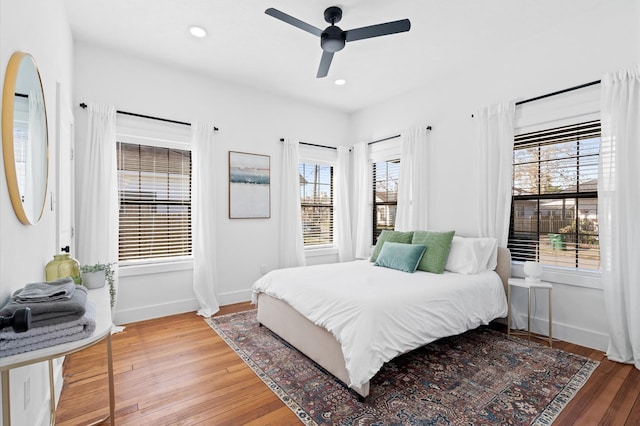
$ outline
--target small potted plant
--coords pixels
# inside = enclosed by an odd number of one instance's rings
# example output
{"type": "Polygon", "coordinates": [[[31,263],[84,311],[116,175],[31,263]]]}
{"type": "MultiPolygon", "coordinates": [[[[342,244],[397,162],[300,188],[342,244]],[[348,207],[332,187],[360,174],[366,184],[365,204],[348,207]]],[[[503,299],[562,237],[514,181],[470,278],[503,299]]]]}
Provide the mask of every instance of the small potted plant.
{"type": "Polygon", "coordinates": [[[109,263],[105,264],[101,263],[90,265],[84,265],[80,266],[81,277],[82,279],[82,284],[89,289],[94,289],[103,287],[107,281],[109,285],[109,289],[111,306],[113,309],[115,302],[114,271],[112,267],[115,263],[109,263]]]}

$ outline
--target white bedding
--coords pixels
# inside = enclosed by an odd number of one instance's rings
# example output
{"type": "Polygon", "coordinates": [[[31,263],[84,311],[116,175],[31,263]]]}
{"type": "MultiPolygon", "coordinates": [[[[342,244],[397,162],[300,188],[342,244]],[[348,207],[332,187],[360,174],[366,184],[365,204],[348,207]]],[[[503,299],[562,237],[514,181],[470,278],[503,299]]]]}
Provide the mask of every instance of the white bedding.
{"type": "Polygon", "coordinates": [[[471,275],[453,273],[435,274],[419,271],[413,274],[376,266],[367,260],[273,270],[253,284],[253,303],[257,302],[257,294],[262,292],[284,301],[317,325],[327,329],[341,345],[350,379],[350,386],[358,387],[369,381],[386,362],[401,354],[443,337],[456,335],[507,314],[507,304],[503,285],[498,275],[493,270],[471,275]]]}

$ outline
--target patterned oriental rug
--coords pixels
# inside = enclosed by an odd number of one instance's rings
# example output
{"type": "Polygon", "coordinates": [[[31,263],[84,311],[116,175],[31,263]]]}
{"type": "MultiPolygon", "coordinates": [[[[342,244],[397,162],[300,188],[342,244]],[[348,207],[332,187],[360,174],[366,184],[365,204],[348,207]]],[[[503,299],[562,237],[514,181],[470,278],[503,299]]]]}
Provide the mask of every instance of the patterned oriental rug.
{"type": "Polygon", "coordinates": [[[534,344],[527,346],[526,340],[508,339],[505,334],[483,327],[452,337],[442,339],[403,355],[387,363],[372,380],[370,394],[364,403],[360,403],[355,393],[265,327],[259,327],[254,310],[206,319],[208,323],[298,417],[303,424],[362,425],[550,425],[583,385],[599,363],[574,354],[534,344]]]}

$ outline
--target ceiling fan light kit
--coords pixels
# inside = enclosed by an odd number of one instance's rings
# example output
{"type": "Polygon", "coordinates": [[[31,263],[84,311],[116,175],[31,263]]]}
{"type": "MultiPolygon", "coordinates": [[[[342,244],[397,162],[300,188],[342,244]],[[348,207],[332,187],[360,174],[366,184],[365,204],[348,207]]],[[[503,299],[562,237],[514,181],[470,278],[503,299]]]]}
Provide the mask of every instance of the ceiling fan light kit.
{"type": "Polygon", "coordinates": [[[316,78],[321,78],[326,77],[333,58],[334,53],[342,50],[347,42],[359,40],[408,31],[411,26],[410,21],[406,19],[349,30],[344,31],[335,24],[341,21],[342,17],[342,9],[336,6],[333,6],[326,9],[324,13],[324,20],[331,25],[324,30],[322,30],[276,9],[270,8],[265,11],[266,14],[310,33],[320,38],[320,45],[323,51],[316,78]]]}

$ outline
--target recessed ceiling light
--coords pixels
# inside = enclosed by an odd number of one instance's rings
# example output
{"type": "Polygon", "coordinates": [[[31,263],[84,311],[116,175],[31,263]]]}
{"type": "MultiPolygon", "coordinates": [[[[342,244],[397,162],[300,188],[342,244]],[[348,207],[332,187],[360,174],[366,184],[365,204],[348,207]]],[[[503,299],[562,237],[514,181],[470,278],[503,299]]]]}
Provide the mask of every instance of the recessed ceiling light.
{"type": "Polygon", "coordinates": [[[205,37],[207,35],[207,31],[203,28],[199,26],[190,26],[189,29],[190,32],[194,37],[201,38],[205,37]]]}
{"type": "Polygon", "coordinates": [[[334,82],[335,85],[341,86],[346,84],[346,80],[344,79],[336,79],[334,82]]]}

